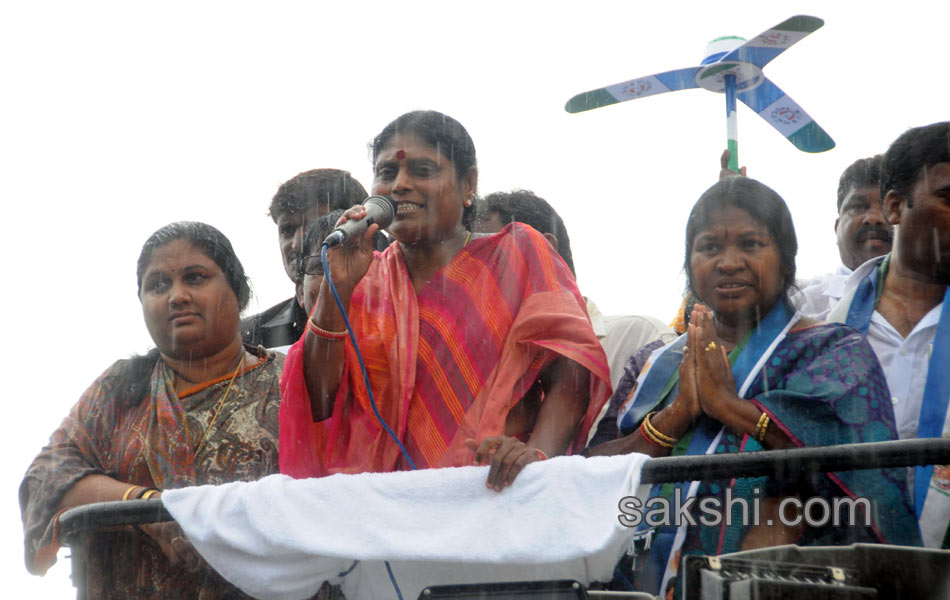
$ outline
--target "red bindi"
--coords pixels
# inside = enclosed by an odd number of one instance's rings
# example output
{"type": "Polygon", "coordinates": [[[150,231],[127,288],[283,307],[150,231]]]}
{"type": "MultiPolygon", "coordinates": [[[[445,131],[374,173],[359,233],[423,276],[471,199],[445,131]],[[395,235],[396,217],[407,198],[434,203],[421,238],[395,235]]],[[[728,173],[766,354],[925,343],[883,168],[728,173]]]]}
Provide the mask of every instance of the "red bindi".
{"type": "Polygon", "coordinates": [[[401,160],[405,158],[406,154],[405,150],[401,149],[396,152],[396,156],[397,160],[401,160]]]}

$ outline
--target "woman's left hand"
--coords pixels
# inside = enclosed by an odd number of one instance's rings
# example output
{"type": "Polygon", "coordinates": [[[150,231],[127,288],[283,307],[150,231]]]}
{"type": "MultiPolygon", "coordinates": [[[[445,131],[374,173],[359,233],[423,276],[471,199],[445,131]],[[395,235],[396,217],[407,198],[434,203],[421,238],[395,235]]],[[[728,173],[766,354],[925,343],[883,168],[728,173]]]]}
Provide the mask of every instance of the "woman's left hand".
{"type": "Polygon", "coordinates": [[[191,544],[184,536],[178,524],[173,521],[147,524],[140,526],[142,530],[157,543],[172,565],[182,564],[189,572],[196,572],[204,566],[204,561],[191,544]]]}
{"type": "Polygon", "coordinates": [[[697,347],[693,349],[695,353],[696,380],[700,404],[707,415],[722,421],[721,414],[726,408],[729,400],[736,398],[735,381],[730,367],[726,350],[717,335],[710,310],[704,306],[697,306],[691,318],[690,326],[696,328],[695,337],[698,341],[697,347]]]}
{"type": "Polygon", "coordinates": [[[506,487],[511,485],[524,466],[532,462],[542,460],[536,449],[529,446],[515,438],[507,436],[487,437],[480,444],[474,439],[466,439],[466,446],[475,453],[475,464],[479,465],[490,464],[486,486],[500,492],[506,487]]]}

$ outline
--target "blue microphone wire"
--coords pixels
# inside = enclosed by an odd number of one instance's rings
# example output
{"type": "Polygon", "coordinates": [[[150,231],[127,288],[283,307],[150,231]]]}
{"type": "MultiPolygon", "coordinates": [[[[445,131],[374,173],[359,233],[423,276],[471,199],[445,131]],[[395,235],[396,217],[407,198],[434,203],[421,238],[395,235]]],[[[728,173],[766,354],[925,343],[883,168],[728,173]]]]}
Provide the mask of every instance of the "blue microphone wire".
{"type": "Polygon", "coordinates": [[[327,280],[332,294],[343,317],[346,328],[355,350],[372,408],[378,421],[397,445],[412,470],[416,470],[416,466],[402,443],[391,428],[382,417],[377,407],[364,362],[353,330],[346,311],[338,294],[328,266],[327,255],[328,246],[324,245],[322,249],[322,260],[325,276],[327,280]]]}
{"type": "MultiPolygon", "coordinates": [[[[328,283],[329,287],[343,318],[351,341],[354,347],[372,408],[377,419],[388,434],[395,442],[412,470],[417,469],[407,450],[391,428],[382,417],[377,406],[364,362],[353,330],[346,311],[339,296],[332,278],[327,259],[328,244],[322,246],[321,256],[325,277],[328,283]]],[[[398,600],[404,600],[390,564],[388,560],[384,561],[388,574],[396,593],[398,600]]],[[[347,572],[351,571],[356,566],[355,562],[347,572]]]]}

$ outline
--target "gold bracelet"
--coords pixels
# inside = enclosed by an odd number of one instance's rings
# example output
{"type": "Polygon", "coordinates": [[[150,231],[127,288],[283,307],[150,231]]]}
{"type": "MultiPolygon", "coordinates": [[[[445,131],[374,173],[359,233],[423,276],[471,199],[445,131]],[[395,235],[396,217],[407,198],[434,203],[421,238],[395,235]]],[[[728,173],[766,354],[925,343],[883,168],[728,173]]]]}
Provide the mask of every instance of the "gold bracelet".
{"type": "Polygon", "coordinates": [[[649,416],[646,416],[640,424],[640,432],[645,440],[656,446],[672,450],[676,443],[663,441],[654,434],[655,429],[649,423],[649,416]]]}
{"type": "Polygon", "coordinates": [[[770,423],[770,418],[767,413],[763,412],[759,419],[756,427],[756,431],[754,436],[759,442],[763,441],[766,434],[767,429],[770,423]]]}
{"type": "Polygon", "coordinates": [[[125,501],[129,499],[133,490],[144,487],[142,486],[136,485],[132,485],[127,489],[123,495],[122,500],[123,501],[125,501]]]}
{"type": "Polygon", "coordinates": [[[308,320],[307,329],[316,336],[331,341],[342,341],[348,336],[348,332],[346,330],[339,332],[334,332],[323,329],[318,326],[317,326],[312,319],[308,320]]]}
{"type": "Polygon", "coordinates": [[[646,419],[643,420],[639,429],[642,435],[647,442],[666,449],[672,449],[675,445],[663,441],[653,436],[647,428],[646,423],[646,419]]]}
{"type": "Polygon", "coordinates": [[[146,500],[149,499],[156,494],[160,493],[160,490],[154,488],[150,488],[140,496],[140,499],[146,500]]]}
{"type": "Polygon", "coordinates": [[[652,425],[652,416],[656,414],[655,410],[646,416],[644,420],[648,431],[654,437],[669,444],[674,445],[679,441],[677,439],[663,434],[652,425]]]}

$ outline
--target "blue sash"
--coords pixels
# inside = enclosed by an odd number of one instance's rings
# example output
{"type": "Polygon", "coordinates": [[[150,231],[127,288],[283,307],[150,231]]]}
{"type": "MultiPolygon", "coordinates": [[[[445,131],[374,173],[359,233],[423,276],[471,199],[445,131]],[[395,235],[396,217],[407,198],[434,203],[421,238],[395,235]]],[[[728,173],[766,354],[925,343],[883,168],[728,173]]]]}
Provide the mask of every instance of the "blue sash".
{"type": "MultiPolygon", "coordinates": [[[[940,318],[932,347],[918,425],[918,438],[942,438],[943,428],[950,402],[950,285],[944,295],[940,318]]],[[[890,262],[886,259],[858,284],[848,311],[846,323],[866,335],[880,294],[878,288],[890,262]]],[[[922,513],[933,472],[933,465],[915,466],[914,493],[915,512],[919,519],[922,513]]]]}
{"type": "MultiPolygon", "coordinates": [[[[632,401],[620,418],[621,427],[630,430],[641,421],[644,416],[661,404],[666,405],[678,394],[678,375],[687,336],[683,335],[658,356],[642,380],[632,401]]],[[[744,346],[734,360],[731,368],[737,388],[738,393],[763,355],[784,331],[794,315],[780,300],[749,335],[744,346]]],[[[676,526],[664,526],[655,529],[648,555],[636,575],[636,587],[658,594],[671,553],[675,551],[674,544],[677,531],[676,526]]],[[[675,448],[673,454],[705,455],[722,430],[722,424],[708,417],[701,417],[691,433],[685,451],[676,452],[680,447],[675,448]]],[[[651,489],[650,498],[665,495],[664,491],[672,497],[678,488],[681,499],[686,500],[690,482],[681,482],[673,486],[654,485],[651,489]]],[[[641,538],[651,538],[648,531],[653,528],[642,522],[638,529],[642,530],[641,538]]],[[[746,450],[762,449],[757,443],[746,446],[746,450]]]]}
{"type": "Polygon", "coordinates": [[[646,415],[657,407],[678,383],[679,370],[688,336],[683,334],[673,342],[661,350],[659,355],[655,356],[644,378],[639,384],[629,405],[621,410],[623,411],[619,420],[619,428],[622,434],[626,435],[635,430],[646,415]],[[667,394],[662,393],[667,390],[667,394]]]}
{"type": "Polygon", "coordinates": [[[878,288],[883,286],[883,275],[889,266],[890,254],[884,258],[882,262],[869,273],[857,286],[846,317],[845,323],[861,332],[866,337],[868,333],[869,326],[881,292],[878,288]]]}

